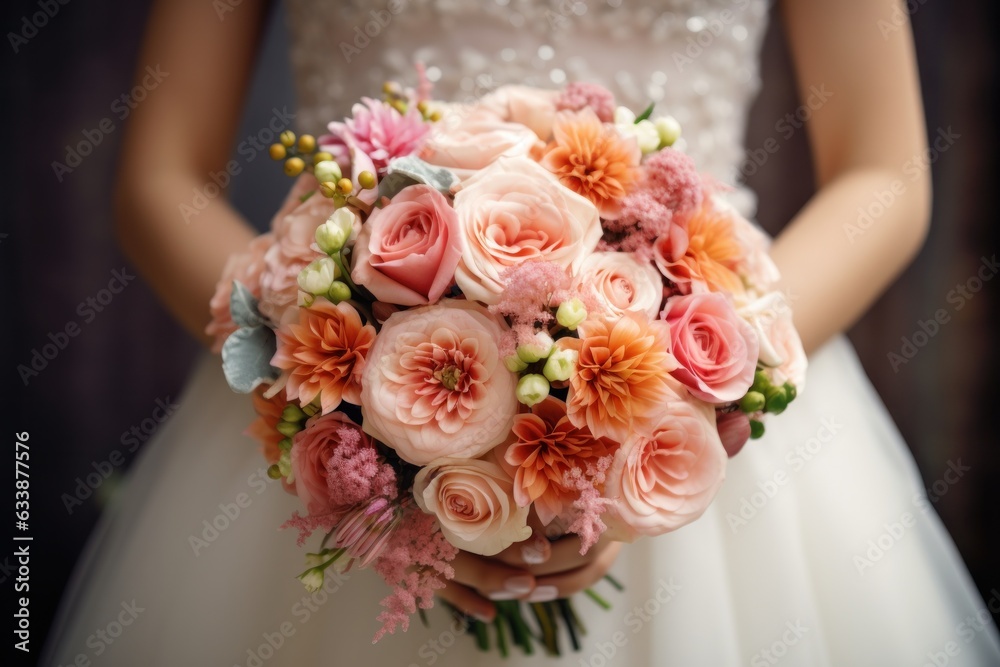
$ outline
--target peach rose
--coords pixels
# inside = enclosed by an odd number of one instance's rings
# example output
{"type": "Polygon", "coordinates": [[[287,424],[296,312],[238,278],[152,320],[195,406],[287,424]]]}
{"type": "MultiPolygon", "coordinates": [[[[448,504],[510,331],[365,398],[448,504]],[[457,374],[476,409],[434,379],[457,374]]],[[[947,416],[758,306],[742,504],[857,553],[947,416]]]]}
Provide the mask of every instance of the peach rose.
{"type": "Polygon", "coordinates": [[[538,141],[538,136],[529,128],[518,123],[506,122],[495,112],[482,106],[457,105],[446,107],[444,116],[435,126],[420,154],[421,159],[433,165],[448,168],[463,180],[494,163],[498,158],[527,155],[538,141]]]}
{"type": "Polygon", "coordinates": [[[608,314],[619,316],[628,311],[644,313],[652,320],[658,316],[663,298],[663,281],[657,269],[647,262],[641,262],[632,253],[616,252],[595,252],[585,259],[576,280],[578,286],[590,286],[608,314]]]}
{"type": "Polygon", "coordinates": [[[716,428],[714,408],[706,404],[689,400],[677,400],[666,403],[649,433],[630,435],[616,454],[607,476],[605,494],[613,503],[605,522],[609,525],[608,537],[630,542],[640,535],[654,536],[674,530],[697,519],[709,505],[725,477],[727,455],[716,428]]]}
{"type": "Polygon", "coordinates": [[[408,187],[399,192],[386,207],[374,209],[360,233],[355,245],[352,274],[354,282],[364,285],[379,301],[406,306],[423,305],[436,302],[452,283],[461,252],[461,237],[456,214],[446,197],[432,187],[420,184],[408,187]]]}
{"type": "Polygon", "coordinates": [[[725,295],[717,293],[703,293],[669,298],[662,315],[670,327],[671,352],[681,366],[671,374],[688,387],[694,396],[709,403],[718,404],[740,399],[752,384],[760,347],[755,332],[736,312],[725,295]]]}
{"type": "Polygon", "coordinates": [[[403,460],[421,466],[441,457],[476,457],[502,442],[509,433],[518,405],[515,395],[517,376],[506,368],[500,355],[498,345],[507,327],[478,303],[446,298],[434,305],[394,313],[386,320],[369,354],[361,380],[361,404],[365,431],[395,450],[403,460]]]}
{"type": "Polygon", "coordinates": [[[291,453],[291,465],[294,479],[295,491],[310,515],[338,514],[347,510],[349,506],[339,506],[332,501],[329,489],[327,463],[332,457],[340,442],[342,429],[346,427],[359,432],[362,442],[373,445],[370,440],[364,433],[360,433],[360,428],[345,415],[339,412],[332,412],[321,417],[310,419],[305,429],[294,435],[291,453]]]}
{"type": "Polygon", "coordinates": [[[456,271],[456,281],[468,298],[495,304],[505,286],[500,278],[506,269],[528,261],[540,260],[551,262],[576,274],[586,258],[595,248],[603,234],[597,209],[590,201],[561,185],[553,175],[529,158],[517,157],[498,160],[465,182],[455,198],[455,207],[463,234],[463,256],[456,271]]]}
{"type": "Polygon", "coordinates": [[[539,139],[545,141],[551,137],[556,111],[556,99],[560,95],[559,91],[540,89],[526,86],[512,85],[504,85],[484,97],[480,104],[496,113],[502,120],[525,125],[533,131],[539,139]]]}
{"type": "Polygon", "coordinates": [[[442,458],[421,469],[414,479],[413,492],[416,502],[422,510],[436,516],[444,536],[452,545],[469,552],[486,556],[495,555],[514,543],[527,539],[533,533],[527,522],[530,507],[517,507],[513,495],[513,480],[497,462],[477,459],[442,458]]]}
{"type": "Polygon", "coordinates": [[[261,292],[260,280],[264,267],[264,257],[274,242],[273,234],[267,233],[256,237],[251,241],[246,252],[232,255],[228,260],[210,303],[211,321],[204,331],[214,338],[211,350],[216,353],[220,352],[227,337],[238,328],[231,318],[230,303],[233,286],[233,281],[239,281],[259,300],[261,292]]]}
{"type": "MultiPolygon", "coordinates": [[[[273,226],[275,241],[264,256],[264,269],[261,275],[261,298],[259,306],[261,313],[275,323],[280,322],[285,311],[297,307],[298,287],[297,278],[302,269],[323,254],[314,248],[315,230],[336,210],[333,201],[315,194],[303,202],[299,202],[284,215],[275,219],[273,226]]],[[[295,188],[301,188],[300,184],[309,182],[301,179],[295,188]]]]}

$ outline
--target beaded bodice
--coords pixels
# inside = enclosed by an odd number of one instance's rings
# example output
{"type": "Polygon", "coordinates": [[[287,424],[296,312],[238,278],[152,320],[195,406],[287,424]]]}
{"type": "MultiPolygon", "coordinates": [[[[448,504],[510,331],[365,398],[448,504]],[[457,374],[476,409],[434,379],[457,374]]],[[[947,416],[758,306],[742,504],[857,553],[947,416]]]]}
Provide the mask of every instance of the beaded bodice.
{"type": "MultiPolygon", "coordinates": [[[[414,61],[425,62],[436,98],[468,101],[508,82],[555,88],[568,81],[593,81],[607,86],[620,102],[638,112],[654,101],[657,115],[669,113],[679,120],[683,129],[682,148],[694,157],[700,169],[726,183],[737,184],[747,112],[758,85],[758,53],[767,21],[769,0],[360,0],[287,0],[301,129],[321,133],[328,121],[339,120],[362,95],[377,96],[384,80],[415,83],[414,61]]],[[[747,214],[753,214],[751,193],[738,187],[732,201],[747,214]]]]}

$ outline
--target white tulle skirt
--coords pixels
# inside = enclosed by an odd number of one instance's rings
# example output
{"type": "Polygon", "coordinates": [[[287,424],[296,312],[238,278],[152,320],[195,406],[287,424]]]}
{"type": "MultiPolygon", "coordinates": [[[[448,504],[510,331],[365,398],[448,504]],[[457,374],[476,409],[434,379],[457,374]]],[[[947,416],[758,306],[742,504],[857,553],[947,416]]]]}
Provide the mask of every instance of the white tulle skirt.
{"type": "Polygon", "coordinates": [[[765,439],[751,443],[732,461],[722,492],[702,519],[674,533],[625,546],[612,572],[627,588],[620,594],[603,581],[596,588],[615,606],[606,612],[584,597],[576,605],[588,630],[578,654],[565,647],[562,659],[481,654],[442,609],[431,610],[429,628],[415,620],[409,631],[371,644],[384,585],[368,571],[328,578],[327,587],[310,596],[294,578],[303,561],[294,532],[277,529],[298,504],[268,477],[256,444],[241,433],[253,417],[249,400],[229,392],[215,357],[200,362],[175,414],[143,452],[127,483],[103,517],[73,577],[42,665],[70,665],[82,654],[96,665],[148,666],[477,665],[495,664],[646,665],[770,665],[843,666],[1000,665],[1000,644],[987,607],[1000,608],[1000,591],[984,602],[973,587],[963,563],[924,494],[914,462],[846,340],[841,337],[813,356],[806,392],[780,418],[770,421],[765,439]]]}

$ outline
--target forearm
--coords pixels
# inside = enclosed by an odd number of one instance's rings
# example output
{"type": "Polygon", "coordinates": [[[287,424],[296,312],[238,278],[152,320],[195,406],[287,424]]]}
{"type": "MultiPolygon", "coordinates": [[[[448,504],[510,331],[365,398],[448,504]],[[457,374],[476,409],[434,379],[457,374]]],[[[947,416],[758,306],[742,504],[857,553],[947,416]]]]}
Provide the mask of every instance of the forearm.
{"type": "Polygon", "coordinates": [[[228,257],[235,252],[243,251],[255,233],[223,197],[217,197],[196,215],[186,221],[180,210],[181,204],[188,204],[193,189],[202,186],[193,175],[183,173],[168,174],[144,184],[122,182],[116,195],[116,214],[119,240],[125,253],[170,311],[191,334],[207,345],[211,342],[204,330],[209,320],[208,304],[228,257]]]}
{"type": "Polygon", "coordinates": [[[812,352],[833,336],[848,329],[884,291],[913,258],[925,237],[929,210],[929,185],[925,174],[907,176],[902,170],[853,168],[832,179],[823,186],[774,242],[771,253],[782,274],[782,285],[790,299],[796,325],[807,352],[812,352]]]}

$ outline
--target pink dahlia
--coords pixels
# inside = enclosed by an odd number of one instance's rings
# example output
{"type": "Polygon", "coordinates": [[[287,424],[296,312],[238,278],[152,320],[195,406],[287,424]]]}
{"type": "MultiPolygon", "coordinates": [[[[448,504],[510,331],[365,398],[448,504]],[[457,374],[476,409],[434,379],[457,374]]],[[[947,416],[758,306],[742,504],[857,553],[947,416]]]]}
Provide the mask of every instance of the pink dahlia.
{"type": "Polygon", "coordinates": [[[425,121],[419,111],[412,105],[404,115],[384,102],[370,98],[362,98],[364,104],[355,104],[352,110],[353,118],[348,118],[343,122],[335,122],[328,125],[332,134],[343,137],[348,145],[352,144],[369,156],[378,170],[382,172],[392,159],[413,154],[420,148],[430,129],[430,125],[425,121]]]}

